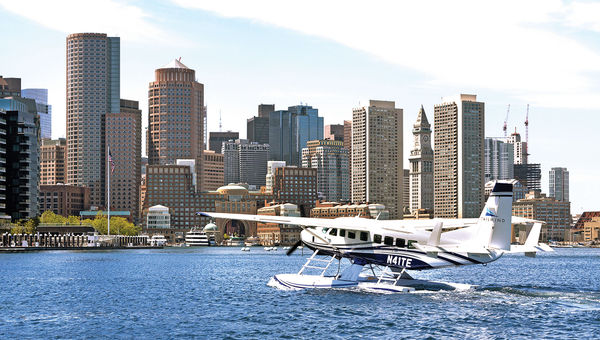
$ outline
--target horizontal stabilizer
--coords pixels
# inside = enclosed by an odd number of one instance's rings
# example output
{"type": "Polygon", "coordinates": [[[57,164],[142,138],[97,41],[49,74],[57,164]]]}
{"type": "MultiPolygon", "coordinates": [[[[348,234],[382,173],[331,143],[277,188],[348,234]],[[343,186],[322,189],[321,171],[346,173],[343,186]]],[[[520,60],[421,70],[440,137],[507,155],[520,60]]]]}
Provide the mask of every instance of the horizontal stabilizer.
{"type": "Polygon", "coordinates": [[[476,255],[489,255],[490,251],[486,248],[482,247],[470,246],[459,246],[455,247],[439,247],[442,249],[447,252],[462,253],[464,253],[476,255]]]}
{"type": "Polygon", "coordinates": [[[420,250],[427,253],[428,256],[436,258],[439,252],[444,251],[438,247],[429,245],[424,245],[417,243],[412,244],[419,250],[420,250]]]}

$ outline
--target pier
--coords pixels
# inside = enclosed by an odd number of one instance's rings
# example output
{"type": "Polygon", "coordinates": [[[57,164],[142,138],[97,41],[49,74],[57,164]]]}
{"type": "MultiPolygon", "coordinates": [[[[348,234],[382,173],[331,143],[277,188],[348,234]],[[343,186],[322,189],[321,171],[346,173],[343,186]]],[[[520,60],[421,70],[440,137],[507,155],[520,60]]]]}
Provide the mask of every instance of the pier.
{"type": "Polygon", "coordinates": [[[148,236],[103,235],[91,234],[51,234],[47,233],[25,234],[17,234],[3,233],[0,238],[0,252],[40,251],[47,250],[98,250],[121,249],[159,249],[164,248],[161,246],[152,246],[148,241],[148,236]]]}

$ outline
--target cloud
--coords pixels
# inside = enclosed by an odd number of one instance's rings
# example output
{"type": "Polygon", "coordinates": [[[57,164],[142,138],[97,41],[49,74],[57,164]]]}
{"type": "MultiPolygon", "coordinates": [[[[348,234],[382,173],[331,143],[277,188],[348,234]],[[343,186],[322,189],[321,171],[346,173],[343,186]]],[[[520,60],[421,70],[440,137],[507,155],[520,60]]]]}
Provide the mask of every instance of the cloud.
{"type": "Polygon", "coordinates": [[[567,34],[567,29],[600,31],[600,5],[574,2],[568,4],[554,0],[520,1],[401,1],[327,1],[307,0],[295,2],[260,0],[251,1],[239,0],[204,1],[190,0],[173,0],[179,6],[209,11],[224,17],[248,19],[256,23],[271,25],[331,40],[351,48],[369,53],[384,61],[422,72],[431,85],[497,90],[505,92],[516,98],[531,98],[531,103],[537,106],[572,107],[571,99],[583,99],[577,105],[597,108],[600,104],[600,94],[591,74],[600,72],[600,56],[598,52],[567,34]]]}
{"type": "Polygon", "coordinates": [[[150,22],[151,15],[140,8],[135,6],[110,0],[96,0],[92,1],[72,0],[55,0],[51,1],[41,0],[0,0],[0,5],[9,11],[24,17],[48,28],[66,33],[83,32],[105,32],[113,36],[120,36],[123,40],[140,41],[166,41],[168,37],[156,26],[150,22]]]}

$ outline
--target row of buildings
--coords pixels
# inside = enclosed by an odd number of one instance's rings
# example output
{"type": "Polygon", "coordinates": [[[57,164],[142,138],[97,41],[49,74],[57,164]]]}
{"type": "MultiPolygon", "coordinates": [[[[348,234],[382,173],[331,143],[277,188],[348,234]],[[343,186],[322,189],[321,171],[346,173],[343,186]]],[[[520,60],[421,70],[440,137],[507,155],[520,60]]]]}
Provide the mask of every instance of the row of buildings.
{"type": "MultiPolygon", "coordinates": [[[[433,129],[422,106],[413,127],[414,145],[408,156],[410,169],[403,169],[403,110],[392,101],[372,100],[366,105],[352,110],[352,119],[341,124],[324,126],[317,108],[301,104],[277,111],[273,104],[259,104],[257,115],[247,120],[247,139],[240,139],[237,132],[212,132],[208,137],[206,129],[207,113],[204,97],[204,85],[197,80],[195,71],[177,60],[155,70],[154,79],[148,86],[148,126],[146,131],[147,163],[143,169],[141,154],[142,124],[139,102],[120,98],[120,39],[97,33],[70,34],[66,39],[67,111],[67,134],[65,139],[43,139],[37,147],[31,144],[43,137],[41,115],[51,111],[46,102],[25,98],[22,92],[15,91],[14,78],[3,81],[3,95],[11,104],[4,104],[4,112],[19,112],[23,126],[31,126],[29,140],[19,134],[17,143],[29,143],[29,163],[19,165],[30,173],[19,175],[18,189],[23,193],[23,208],[5,209],[4,213],[14,219],[32,217],[47,209],[69,215],[78,209],[105,208],[109,199],[111,209],[128,212],[136,223],[145,224],[150,207],[159,205],[169,208],[172,218],[169,228],[175,233],[209,222],[194,214],[198,211],[224,211],[248,212],[281,204],[294,204],[302,216],[310,216],[318,201],[331,201],[350,206],[382,205],[391,219],[432,217],[455,218],[478,217],[484,205],[486,181],[516,178],[525,192],[539,189],[539,165],[527,163],[527,147],[516,133],[506,140],[486,139],[484,134],[485,104],[472,94],[445,98],[434,106],[433,129]],[[235,191],[226,183],[241,183],[235,191]],[[107,192],[109,173],[111,192],[107,192]],[[109,149],[113,167],[109,167],[109,149]]],[[[568,202],[568,171],[551,173],[551,195],[557,201],[568,202]]],[[[235,226],[222,223],[221,234],[257,235],[254,228],[235,226]]],[[[11,164],[8,153],[5,164],[11,164]]]]}

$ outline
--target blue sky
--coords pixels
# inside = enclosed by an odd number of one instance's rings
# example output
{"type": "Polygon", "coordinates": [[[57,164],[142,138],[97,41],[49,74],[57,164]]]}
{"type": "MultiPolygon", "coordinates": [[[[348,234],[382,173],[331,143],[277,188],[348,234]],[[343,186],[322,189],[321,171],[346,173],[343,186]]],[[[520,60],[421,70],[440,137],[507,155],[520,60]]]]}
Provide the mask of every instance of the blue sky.
{"type": "Polygon", "coordinates": [[[530,103],[530,161],[542,163],[543,189],[547,193],[548,170],[557,165],[570,170],[572,211],[598,210],[600,159],[598,127],[600,122],[600,3],[581,1],[431,1],[413,2],[383,1],[227,1],[140,1],[100,0],[14,1],[0,0],[0,20],[4,25],[3,50],[0,54],[0,74],[6,77],[22,77],[24,87],[48,87],[53,111],[53,137],[65,136],[65,39],[67,34],[78,32],[102,32],[121,37],[121,97],[140,101],[145,127],[147,119],[147,85],[153,78],[155,69],[178,57],[189,67],[195,69],[198,80],[204,84],[210,131],[217,131],[220,111],[224,129],[234,130],[245,136],[245,119],[255,114],[258,103],[274,103],[279,109],[305,102],[318,108],[327,125],[351,118],[351,109],[372,99],[394,100],[404,111],[405,157],[412,146],[410,131],[421,103],[432,121],[433,107],[442,97],[462,93],[473,93],[486,103],[486,136],[501,136],[507,104],[512,104],[507,126],[524,134],[525,107],[530,103]]]}

